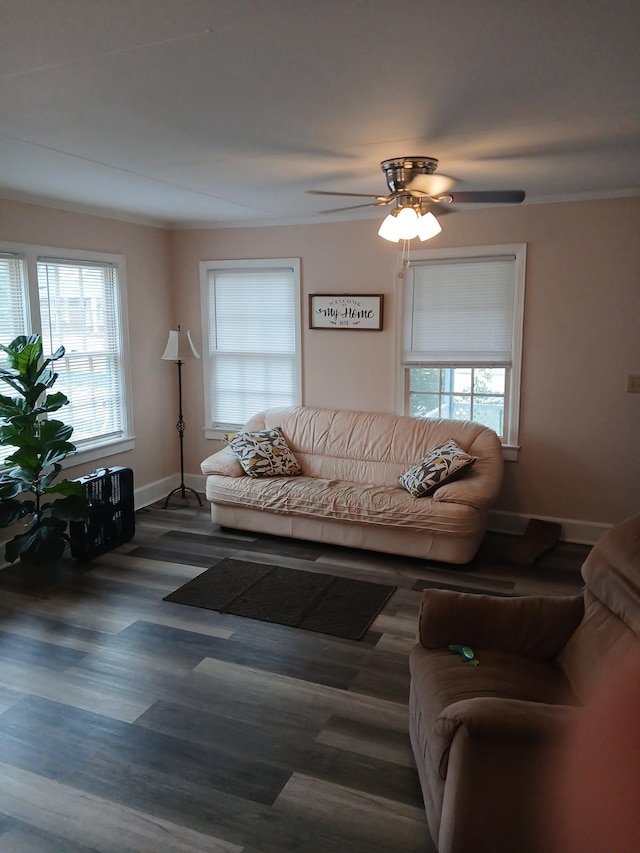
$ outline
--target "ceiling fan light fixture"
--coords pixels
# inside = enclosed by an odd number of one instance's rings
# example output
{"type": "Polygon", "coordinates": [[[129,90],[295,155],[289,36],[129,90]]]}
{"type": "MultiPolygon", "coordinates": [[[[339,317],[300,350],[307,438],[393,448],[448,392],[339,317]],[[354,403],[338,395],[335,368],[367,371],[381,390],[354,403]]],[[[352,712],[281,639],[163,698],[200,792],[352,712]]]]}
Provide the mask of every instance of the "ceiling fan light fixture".
{"type": "Polygon", "coordinates": [[[441,227],[435,216],[431,212],[421,215],[413,205],[399,205],[384,219],[378,231],[379,236],[391,242],[398,242],[402,240],[410,240],[417,237],[422,241],[428,240],[442,231],[441,227]]]}

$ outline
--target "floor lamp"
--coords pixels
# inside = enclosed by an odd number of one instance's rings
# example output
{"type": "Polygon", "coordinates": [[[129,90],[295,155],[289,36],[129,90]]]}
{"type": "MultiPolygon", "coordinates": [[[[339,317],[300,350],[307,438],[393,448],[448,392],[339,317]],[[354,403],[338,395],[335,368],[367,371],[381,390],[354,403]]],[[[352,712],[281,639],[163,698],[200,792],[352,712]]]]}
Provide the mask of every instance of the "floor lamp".
{"type": "Polygon", "coordinates": [[[176,362],[178,373],[179,413],[176,425],[179,434],[180,454],[180,474],[181,478],[180,485],[171,491],[167,496],[164,502],[163,508],[167,508],[171,496],[179,492],[182,498],[188,501],[187,492],[191,492],[196,495],[199,505],[203,505],[200,496],[196,490],[185,486],[184,479],[184,464],[183,443],[185,428],[182,407],[182,383],[181,372],[183,362],[187,360],[199,359],[200,357],[193,344],[189,331],[181,331],[179,324],[178,329],[169,331],[169,335],[166,347],[162,359],[176,362]]]}

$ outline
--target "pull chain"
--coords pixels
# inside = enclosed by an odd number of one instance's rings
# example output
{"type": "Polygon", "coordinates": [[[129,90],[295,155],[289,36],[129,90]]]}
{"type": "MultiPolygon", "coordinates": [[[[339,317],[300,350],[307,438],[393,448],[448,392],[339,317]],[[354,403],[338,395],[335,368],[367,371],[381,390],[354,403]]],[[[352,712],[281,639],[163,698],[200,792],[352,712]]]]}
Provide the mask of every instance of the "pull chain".
{"type": "Polygon", "coordinates": [[[410,240],[403,240],[402,258],[402,262],[401,269],[398,274],[398,278],[403,279],[405,274],[405,270],[411,266],[410,255],[410,240]]]}

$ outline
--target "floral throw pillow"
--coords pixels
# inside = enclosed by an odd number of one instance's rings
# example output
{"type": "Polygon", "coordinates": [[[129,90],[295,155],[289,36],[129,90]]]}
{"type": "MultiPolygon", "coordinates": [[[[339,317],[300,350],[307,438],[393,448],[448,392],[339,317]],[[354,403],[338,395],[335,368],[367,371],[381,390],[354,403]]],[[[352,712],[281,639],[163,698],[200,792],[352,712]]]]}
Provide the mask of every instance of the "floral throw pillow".
{"type": "Polygon", "coordinates": [[[251,477],[289,476],[302,474],[302,470],[292,451],[289,447],[283,434],[279,428],[256,431],[251,431],[225,434],[225,438],[236,455],[244,471],[251,477]]]}
{"type": "Polygon", "coordinates": [[[433,449],[421,460],[410,468],[399,477],[400,484],[415,497],[425,496],[442,484],[473,464],[478,459],[462,450],[453,439],[448,439],[433,449]]]}

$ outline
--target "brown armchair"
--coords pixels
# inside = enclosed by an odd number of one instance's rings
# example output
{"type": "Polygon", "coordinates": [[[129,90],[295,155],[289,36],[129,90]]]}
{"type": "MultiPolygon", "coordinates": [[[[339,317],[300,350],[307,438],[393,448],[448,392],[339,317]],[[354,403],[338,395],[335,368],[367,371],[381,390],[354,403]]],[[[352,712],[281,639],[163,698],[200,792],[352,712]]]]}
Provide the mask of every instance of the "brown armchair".
{"type": "Polygon", "coordinates": [[[584,594],[579,596],[532,596],[501,598],[431,589],[423,591],[419,620],[419,641],[411,652],[410,733],[432,837],[441,853],[525,853],[546,853],[552,770],[562,758],[567,732],[605,673],[640,643],[640,515],[614,526],[596,545],[583,565],[584,594]],[[466,644],[474,650],[480,665],[473,666],[447,648],[452,644],[466,644]]]}

